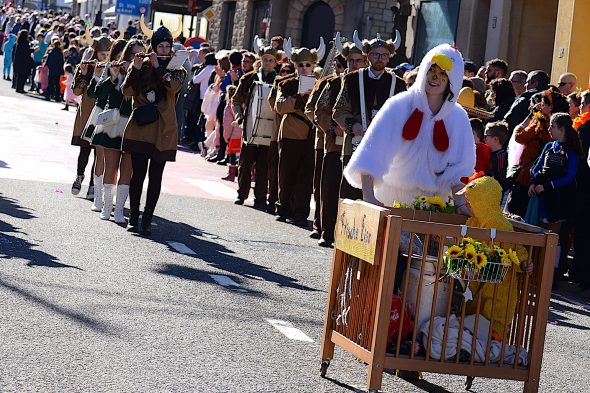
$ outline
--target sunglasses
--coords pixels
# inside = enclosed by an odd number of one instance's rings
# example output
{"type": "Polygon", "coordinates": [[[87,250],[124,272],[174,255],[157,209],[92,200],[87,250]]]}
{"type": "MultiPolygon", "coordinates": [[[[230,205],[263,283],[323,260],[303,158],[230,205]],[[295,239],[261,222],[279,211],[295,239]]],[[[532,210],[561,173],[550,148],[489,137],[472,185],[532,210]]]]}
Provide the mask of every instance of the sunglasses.
{"type": "Polygon", "coordinates": [[[559,82],[558,86],[561,87],[565,86],[566,85],[571,84],[571,82],[559,82]]]}
{"type": "Polygon", "coordinates": [[[281,69],[280,72],[282,74],[287,74],[292,73],[292,70],[288,69],[281,69]]]}
{"type": "Polygon", "coordinates": [[[312,67],[312,64],[310,63],[299,63],[298,66],[300,68],[308,68],[312,67]]]}

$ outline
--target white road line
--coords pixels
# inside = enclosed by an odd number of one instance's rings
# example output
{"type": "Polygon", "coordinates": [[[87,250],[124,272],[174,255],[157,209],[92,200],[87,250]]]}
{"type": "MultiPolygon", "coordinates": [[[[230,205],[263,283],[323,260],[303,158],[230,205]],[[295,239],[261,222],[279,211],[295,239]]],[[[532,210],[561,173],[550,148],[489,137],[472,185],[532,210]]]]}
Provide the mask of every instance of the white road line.
{"type": "Polygon", "coordinates": [[[233,291],[243,293],[247,293],[248,291],[247,290],[240,287],[240,285],[229,277],[222,275],[213,274],[209,274],[209,275],[216,283],[233,291]]]}
{"type": "Polygon", "coordinates": [[[200,189],[213,196],[226,199],[231,200],[235,199],[237,195],[237,191],[235,189],[216,181],[197,179],[183,178],[184,181],[200,189]]]}
{"type": "Polygon", "coordinates": [[[300,330],[294,327],[290,322],[280,320],[269,319],[265,320],[271,324],[271,325],[282,333],[288,338],[292,340],[297,340],[307,342],[314,342],[310,337],[300,330]]]}
{"type": "Polygon", "coordinates": [[[168,242],[168,245],[178,252],[187,255],[196,255],[196,253],[191,249],[189,247],[182,243],[176,242],[168,242]]]}

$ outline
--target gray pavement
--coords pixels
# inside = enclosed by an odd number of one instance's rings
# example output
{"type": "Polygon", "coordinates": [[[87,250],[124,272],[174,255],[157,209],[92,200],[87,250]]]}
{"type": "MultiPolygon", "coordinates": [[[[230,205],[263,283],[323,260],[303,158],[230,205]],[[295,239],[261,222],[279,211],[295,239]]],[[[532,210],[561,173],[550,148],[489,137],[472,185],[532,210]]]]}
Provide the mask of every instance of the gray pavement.
{"type": "MultiPolygon", "coordinates": [[[[164,193],[158,203],[152,240],[129,234],[113,222],[102,221],[90,209],[90,202],[69,194],[69,183],[9,179],[10,166],[2,168],[2,138],[14,138],[15,127],[0,132],[0,392],[111,392],[116,391],[171,392],[360,392],[366,384],[366,366],[338,348],[325,380],[319,376],[319,353],[332,251],[318,248],[303,229],[276,222],[270,215],[225,201],[164,193]],[[290,339],[267,322],[270,318],[289,322],[314,342],[290,339]],[[182,243],[193,255],[177,252],[182,243]]],[[[589,377],[590,310],[581,299],[565,294],[552,299],[541,380],[542,392],[590,392],[589,377]]],[[[426,374],[424,381],[413,384],[388,374],[383,379],[383,392],[463,392],[464,377],[426,374]]],[[[522,389],[522,383],[477,378],[472,389],[478,392],[515,392],[522,389]]],[[[21,113],[10,113],[11,119],[26,126],[30,111],[28,103],[21,113]]],[[[69,130],[65,127],[55,130],[66,155],[69,130]]],[[[0,96],[9,94],[6,83],[0,82],[0,96]]],[[[34,99],[22,97],[24,105],[34,99]]],[[[22,154],[28,150],[23,140],[22,154]]]]}

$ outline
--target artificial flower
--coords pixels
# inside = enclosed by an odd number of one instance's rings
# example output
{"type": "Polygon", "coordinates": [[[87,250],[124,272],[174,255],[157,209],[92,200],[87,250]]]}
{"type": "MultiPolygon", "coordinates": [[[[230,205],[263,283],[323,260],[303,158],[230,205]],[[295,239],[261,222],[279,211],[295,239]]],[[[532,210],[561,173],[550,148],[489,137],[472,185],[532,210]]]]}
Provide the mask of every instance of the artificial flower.
{"type": "Polygon", "coordinates": [[[587,123],[590,119],[590,111],[587,111],[580,115],[575,118],[573,122],[573,128],[577,130],[582,126],[587,123]]]}
{"type": "Polygon", "coordinates": [[[468,244],[465,248],[464,251],[464,255],[466,259],[473,262],[476,255],[477,254],[475,248],[472,244],[468,244]]]}
{"type": "Polygon", "coordinates": [[[441,209],[445,209],[446,208],[446,204],[442,199],[441,197],[437,196],[432,196],[434,197],[427,198],[427,202],[432,206],[433,206],[437,207],[441,209]]]}
{"type": "Polygon", "coordinates": [[[424,203],[426,203],[428,199],[426,196],[420,196],[417,198],[419,202],[424,203]]]}
{"type": "Polygon", "coordinates": [[[478,269],[482,269],[488,262],[488,260],[486,256],[482,253],[479,253],[475,255],[474,265],[475,264],[477,268],[478,269]]]}
{"type": "Polygon", "coordinates": [[[510,259],[512,264],[515,265],[520,266],[520,262],[516,252],[511,249],[510,248],[507,254],[508,255],[510,259]]]}
{"type": "Polygon", "coordinates": [[[393,208],[400,208],[401,206],[401,205],[398,201],[394,201],[393,204],[393,208]]]}
{"type": "Polygon", "coordinates": [[[501,257],[501,261],[502,265],[506,266],[510,266],[512,263],[509,256],[506,253],[505,255],[501,257]]]}
{"type": "Polygon", "coordinates": [[[454,245],[447,249],[446,254],[450,257],[454,259],[456,258],[460,258],[463,254],[463,249],[460,247],[456,245],[454,245]]]}

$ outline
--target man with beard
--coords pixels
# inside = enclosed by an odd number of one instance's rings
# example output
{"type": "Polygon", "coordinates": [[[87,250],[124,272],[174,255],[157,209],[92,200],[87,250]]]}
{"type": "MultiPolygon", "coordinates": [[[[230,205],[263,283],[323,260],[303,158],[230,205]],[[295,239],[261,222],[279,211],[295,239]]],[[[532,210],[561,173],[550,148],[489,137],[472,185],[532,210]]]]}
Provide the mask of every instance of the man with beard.
{"type": "Polygon", "coordinates": [[[333,245],[334,239],[334,232],[338,210],[339,192],[342,175],[342,165],[341,158],[344,130],[332,119],[332,111],[340,91],[344,75],[358,70],[367,66],[367,61],[361,50],[352,43],[341,43],[340,34],[337,33],[335,41],[340,56],[344,58],[348,67],[341,75],[333,75],[324,86],[313,110],[313,116],[318,134],[324,134],[324,156],[322,162],[320,186],[320,204],[315,207],[320,210],[321,228],[318,244],[323,247],[329,247],[333,245]]]}
{"type": "MultiPolygon", "coordinates": [[[[272,120],[265,118],[253,118],[250,114],[255,99],[260,100],[267,105],[267,94],[262,96],[263,92],[269,90],[276,77],[275,67],[280,55],[278,51],[271,47],[259,46],[258,37],[254,39],[254,49],[257,55],[261,58],[262,66],[258,72],[253,70],[243,75],[239,82],[236,92],[232,98],[232,106],[236,121],[244,130],[242,147],[239,162],[237,169],[239,189],[235,204],[242,205],[248,197],[250,189],[252,168],[256,166],[255,196],[254,207],[261,210],[267,210],[266,200],[268,187],[268,178],[267,174],[269,149],[271,134],[261,135],[263,125],[267,130],[270,126],[271,132],[274,125],[274,114],[272,120]]],[[[254,64],[253,58],[247,54],[242,61],[242,69],[254,64]]],[[[267,112],[271,112],[270,106],[267,112]]]]}
{"type": "MultiPolygon", "coordinates": [[[[357,37],[359,32],[355,31],[353,36],[356,47],[367,57],[370,65],[368,69],[363,69],[347,74],[342,83],[342,87],[333,110],[333,118],[336,123],[345,133],[343,142],[342,155],[343,169],[347,165],[372,120],[388,98],[394,95],[406,90],[405,82],[391,71],[386,69],[389,60],[401,44],[400,32],[396,32],[396,42],[383,40],[379,36],[371,41],[367,40],[362,41],[357,37]]],[[[342,178],[340,189],[340,197],[356,200],[363,197],[361,190],[350,185],[346,179],[342,178]]]]}
{"type": "Polygon", "coordinates": [[[486,84],[490,84],[495,79],[505,78],[508,73],[508,64],[504,60],[498,59],[492,59],[486,63],[485,76],[486,84]]]}
{"type": "Polygon", "coordinates": [[[311,89],[306,87],[313,76],[315,67],[325,54],[325,45],[322,38],[318,49],[298,48],[292,50],[290,38],[284,45],[285,54],[296,66],[297,76],[286,80],[279,85],[275,103],[275,111],[282,116],[279,132],[279,199],[277,203],[277,220],[288,222],[301,227],[307,227],[307,220],[310,210],[310,200],[313,187],[314,151],[314,132],[312,123],[305,117],[304,110],[311,89]]]}

